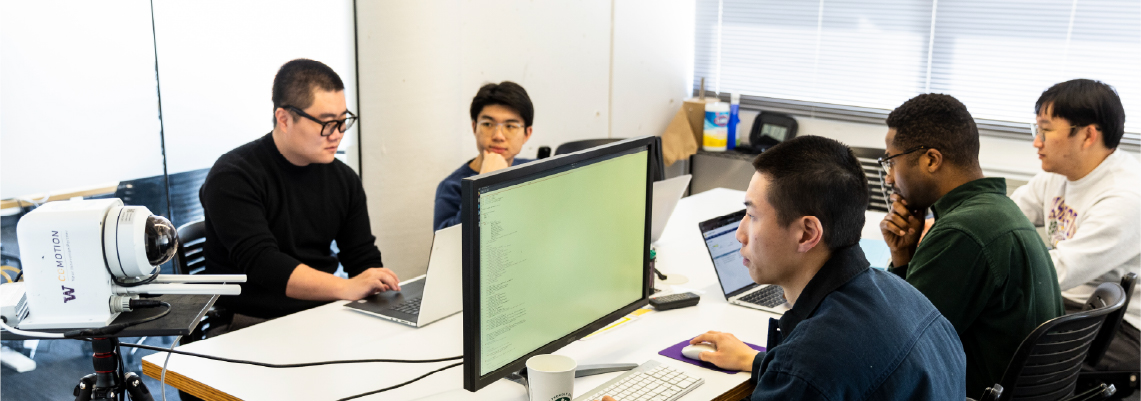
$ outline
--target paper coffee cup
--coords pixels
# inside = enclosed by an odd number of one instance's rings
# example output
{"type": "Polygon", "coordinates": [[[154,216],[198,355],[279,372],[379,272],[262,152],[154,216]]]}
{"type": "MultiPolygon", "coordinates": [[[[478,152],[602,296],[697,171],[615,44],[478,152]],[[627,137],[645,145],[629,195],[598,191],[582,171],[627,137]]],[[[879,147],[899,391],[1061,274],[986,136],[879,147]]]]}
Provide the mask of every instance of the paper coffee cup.
{"type": "Polygon", "coordinates": [[[530,401],[571,401],[574,384],[574,378],[577,364],[572,358],[560,355],[545,354],[534,356],[528,359],[526,363],[528,374],[528,392],[530,401]]]}

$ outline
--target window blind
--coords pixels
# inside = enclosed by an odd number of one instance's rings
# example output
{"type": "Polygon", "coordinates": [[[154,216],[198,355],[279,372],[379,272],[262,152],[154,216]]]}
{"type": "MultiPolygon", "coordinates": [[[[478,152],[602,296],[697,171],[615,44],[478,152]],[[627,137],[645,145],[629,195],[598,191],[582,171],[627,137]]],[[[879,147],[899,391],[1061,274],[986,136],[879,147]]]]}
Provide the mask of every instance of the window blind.
{"type": "Polygon", "coordinates": [[[1009,1],[961,0],[951,1],[857,0],[782,1],[768,0],[698,0],[696,12],[694,87],[705,77],[707,91],[744,94],[747,104],[784,104],[795,110],[829,110],[828,117],[847,114],[866,122],[869,113],[883,118],[892,109],[917,94],[931,92],[950,94],[963,101],[984,130],[1003,131],[1029,139],[1027,124],[1033,121],[1033,105],[1043,90],[1056,83],[1075,78],[1098,79],[1115,87],[1122,99],[1127,114],[1125,144],[1138,145],[1141,131],[1141,1],[1129,0],[1009,1]]]}

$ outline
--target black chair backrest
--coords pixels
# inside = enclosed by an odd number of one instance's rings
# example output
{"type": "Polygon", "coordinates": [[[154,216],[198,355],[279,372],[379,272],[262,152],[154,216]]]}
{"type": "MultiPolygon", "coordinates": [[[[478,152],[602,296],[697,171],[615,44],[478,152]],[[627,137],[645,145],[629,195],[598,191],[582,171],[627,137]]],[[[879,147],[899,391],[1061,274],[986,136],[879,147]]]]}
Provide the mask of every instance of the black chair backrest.
{"type": "MultiPolygon", "coordinates": [[[[1055,318],[1043,323],[1027,336],[1014,355],[999,383],[1003,389],[996,400],[1060,400],[1071,395],[1076,387],[1078,375],[1092,342],[1108,315],[1121,309],[1125,300],[1124,290],[1116,283],[1102,283],[1089,298],[1092,309],[1055,318]]],[[[990,388],[982,399],[989,399],[990,388]]]]}
{"type": "Polygon", "coordinates": [[[595,147],[623,140],[625,138],[607,138],[603,139],[596,139],[582,140],[563,143],[556,148],[554,155],[559,155],[577,152],[578,151],[595,147]]]}
{"type": "MultiPolygon", "coordinates": [[[[561,144],[556,149],[554,155],[559,155],[571,153],[623,140],[626,138],[607,138],[605,139],[595,139],[574,141],[561,144]]],[[[661,146],[662,146],[660,137],[655,137],[655,145],[651,156],[654,167],[652,172],[653,176],[653,181],[660,181],[665,179],[665,169],[661,146]]]]}
{"type": "MultiPolygon", "coordinates": [[[[879,157],[884,156],[885,149],[875,148],[852,147],[851,149],[859,161],[868,181],[868,187],[870,196],[868,210],[887,212],[889,211],[890,201],[885,198],[884,191],[885,185],[881,186],[882,178],[886,173],[877,161],[879,157]]],[[[890,196],[890,187],[887,190],[887,196],[890,196]]]]}
{"type": "Polygon", "coordinates": [[[177,251],[177,262],[175,265],[175,274],[195,274],[200,272],[205,268],[204,247],[206,233],[204,220],[198,220],[183,225],[178,228],[179,243],[177,251]]]}
{"type": "MultiPolygon", "coordinates": [[[[1089,366],[1096,366],[1104,355],[1120,326],[1124,315],[1127,311],[1136,283],[1137,274],[1130,272],[1125,275],[1121,281],[1121,286],[1125,294],[1125,302],[1119,310],[1107,315],[1103,327],[1091,345],[1086,361],[1089,366]]],[[[1085,309],[1089,309],[1094,306],[1087,302],[1085,309]]]]}

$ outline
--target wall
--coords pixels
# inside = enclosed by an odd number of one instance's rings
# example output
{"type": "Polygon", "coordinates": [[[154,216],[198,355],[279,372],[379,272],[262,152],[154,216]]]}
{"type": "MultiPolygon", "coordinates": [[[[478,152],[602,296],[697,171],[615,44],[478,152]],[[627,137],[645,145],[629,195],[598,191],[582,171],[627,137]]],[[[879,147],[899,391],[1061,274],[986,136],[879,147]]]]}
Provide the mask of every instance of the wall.
{"type": "MultiPolygon", "coordinates": [[[[309,58],[328,64],[343,80],[349,110],[356,112],[356,77],[353,9],[351,0],[323,1],[310,0],[206,1],[184,2],[158,0],[154,2],[154,8],[164,127],[166,140],[168,170],[170,174],[211,167],[219,155],[272,131],[272,103],[270,95],[274,76],[282,64],[295,58],[309,58]]],[[[350,129],[341,142],[340,149],[346,153],[344,160],[356,168],[356,134],[350,129]]]]}
{"type": "Polygon", "coordinates": [[[160,143],[153,40],[149,4],[121,2],[107,3],[67,1],[6,2],[0,6],[0,97],[0,198],[23,197],[116,184],[120,180],[162,174],[162,155],[160,143]]]}
{"type": "Polygon", "coordinates": [[[406,279],[424,272],[432,236],[432,213],[437,183],[476,154],[468,107],[477,89],[484,83],[513,80],[526,88],[535,106],[534,134],[519,156],[533,158],[539,146],[550,146],[581,139],[660,134],[688,92],[692,74],[693,0],[649,1],[592,0],[570,3],[509,0],[490,2],[451,0],[408,2],[394,1],[357,2],[358,52],[361,88],[361,165],[373,230],[387,266],[406,279]]]}
{"type": "MultiPolygon", "coordinates": [[[[342,76],[350,110],[356,111],[356,71],[352,0],[325,1],[303,0],[229,2],[216,0],[188,3],[165,0],[155,0],[152,25],[152,3],[102,3],[62,0],[37,2],[4,2],[0,13],[2,34],[0,45],[0,87],[0,151],[3,159],[0,198],[23,197],[113,185],[120,181],[162,175],[164,160],[169,174],[210,167],[221,154],[271,131],[272,106],[270,92],[275,72],[287,60],[303,57],[324,61],[342,76]],[[160,140],[160,102],[166,149],[165,161],[160,140]],[[299,33],[302,26],[320,27],[299,33]]],[[[341,145],[347,163],[357,169],[356,132],[349,131],[341,145]]]]}

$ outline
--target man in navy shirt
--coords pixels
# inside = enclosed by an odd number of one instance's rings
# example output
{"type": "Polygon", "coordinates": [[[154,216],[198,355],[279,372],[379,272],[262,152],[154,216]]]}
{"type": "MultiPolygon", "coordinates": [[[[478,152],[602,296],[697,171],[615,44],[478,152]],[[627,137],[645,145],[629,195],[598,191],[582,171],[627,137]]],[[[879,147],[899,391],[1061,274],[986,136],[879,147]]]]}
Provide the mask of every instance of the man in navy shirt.
{"type": "Polygon", "coordinates": [[[534,111],[530,98],[524,88],[510,80],[498,84],[490,83],[482,86],[473,99],[470,110],[473,132],[475,136],[478,154],[475,158],[461,166],[441,182],[437,188],[433,224],[434,230],[438,230],[459,224],[461,220],[461,181],[465,178],[480,174],[488,173],[531,161],[515,157],[531,136],[534,111]]]}
{"type": "Polygon", "coordinates": [[[710,342],[717,350],[700,354],[700,358],[723,368],[751,372],[755,388],[751,400],[948,400],[965,398],[965,355],[954,328],[922,294],[894,274],[870,268],[859,245],[868,199],[867,179],[849,147],[828,138],[804,135],[776,146],[754,159],[755,172],[745,195],[746,214],[735,235],[742,244],[743,265],[756,283],[781,285],[792,308],[779,319],[770,319],[766,353],[754,350],[729,333],[711,331],[694,338],[690,343],[710,342]]]}

